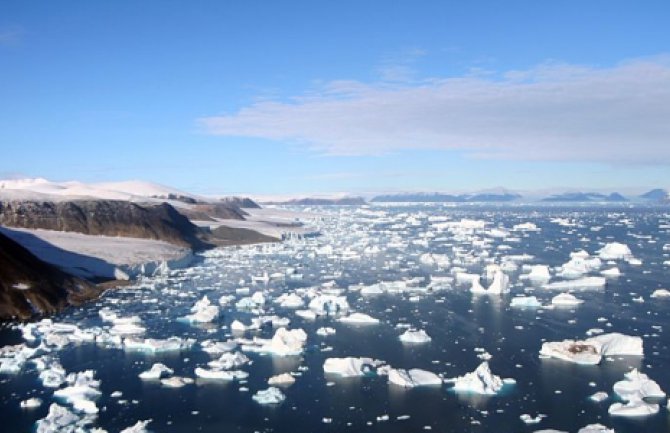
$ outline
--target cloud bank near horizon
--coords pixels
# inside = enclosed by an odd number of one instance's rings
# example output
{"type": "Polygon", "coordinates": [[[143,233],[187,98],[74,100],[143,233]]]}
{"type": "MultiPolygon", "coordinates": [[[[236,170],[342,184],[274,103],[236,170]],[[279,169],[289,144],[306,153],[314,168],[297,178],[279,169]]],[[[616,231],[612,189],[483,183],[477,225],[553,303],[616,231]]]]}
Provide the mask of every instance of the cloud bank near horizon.
{"type": "Polygon", "coordinates": [[[503,74],[482,74],[452,78],[437,78],[408,83],[333,81],[316,90],[294,97],[287,101],[261,101],[245,107],[234,113],[201,118],[198,122],[204,133],[221,136],[262,138],[301,146],[320,154],[338,156],[378,155],[414,149],[458,150],[470,157],[509,160],[581,161],[621,164],[670,164],[670,55],[651,58],[635,59],[604,68],[548,63],[524,71],[509,71],[503,74]]]}

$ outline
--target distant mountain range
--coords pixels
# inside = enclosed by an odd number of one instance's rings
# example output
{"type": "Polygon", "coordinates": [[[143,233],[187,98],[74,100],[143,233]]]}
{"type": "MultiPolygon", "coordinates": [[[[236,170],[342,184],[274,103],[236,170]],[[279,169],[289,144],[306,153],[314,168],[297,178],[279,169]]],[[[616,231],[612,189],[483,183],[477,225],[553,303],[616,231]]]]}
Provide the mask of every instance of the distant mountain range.
{"type": "Polygon", "coordinates": [[[606,202],[610,203],[625,202],[670,202],[668,191],[663,189],[653,189],[639,196],[627,197],[617,192],[607,194],[594,192],[568,192],[550,195],[546,197],[536,196],[524,196],[520,194],[504,190],[491,192],[485,192],[466,194],[426,193],[422,192],[416,193],[404,193],[381,195],[373,197],[370,202],[384,203],[393,202],[462,203],[474,203],[478,202],[487,203],[518,201],[522,199],[529,202],[580,202],[606,202]]]}
{"type": "Polygon", "coordinates": [[[262,204],[283,205],[298,205],[317,206],[340,205],[363,205],[367,203],[365,199],[361,197],[351,197],[329,198],[312,198],[308,197],[306,198],[294,199],[283,201],[265,202],[262,204]]]}
{"type": "Polygon", "coordinates": [[[459,203],[466,202],[507,202],[519,199],[523,196],[519,194],[506,192],[504,193],[489,193],[461,194],[457,195],[437,193],[418,193],[398,194],[382,195],[371,198],[371,202],[455,202],[459,203]]]}

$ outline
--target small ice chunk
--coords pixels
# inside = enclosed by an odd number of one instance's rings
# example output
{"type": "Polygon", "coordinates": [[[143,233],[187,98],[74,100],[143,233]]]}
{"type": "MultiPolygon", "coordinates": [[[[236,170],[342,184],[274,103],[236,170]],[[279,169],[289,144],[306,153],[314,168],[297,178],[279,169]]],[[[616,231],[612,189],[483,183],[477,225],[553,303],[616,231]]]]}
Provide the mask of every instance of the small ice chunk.
{"type": "Polygon", "coordinates": [[[195,370],[195,375],[200,378],[204,379],[229,381],[236,380],[242,380],[246,379],[249,375],[247,372],[239,370],[228,370],[208,369],[197,367],[195,370]]]}
{"type": "Polygon", "coordinates": [[[429,343],[432,339],[424,330],[411,330],[407,329],[399,338],[402,343],[413,344],[429,343]]]}
{"type": "Polygon", "coordinates": [[[279,388],[272,386],[264,390],[260,390],[252,396],[252,399],[258,403],[263,405],[276,404],[280,404],[285,400],[285,396],[279,388]]]}
{"type": "Polygon", "coordinates": [[[569,293],[562,293],[552,298],[552,305],[570,307],[579,305],[584,302],[584,301],[577,298],[573,295],[569,293]]]}
{"type": "Polygon", "coordinates": [[[599,424],[591,424],[579,429],[580,430],[576,433],[615,433],[615,429],[610,429],[603,425],[599,424]]]}
{"type": "Polygon", "coordinates": [[[291,374],[287,373],[277,375],[273,376],[268,379],[268,385],[273,386],[289,386],[295,383],[295,378],[291,374]]]}
{"type": "Polygon", "coordinates": [[[191,309],[191,314],[184,317],[183,319],[190,322],[201,323],[208,323],[214,321],[218,317],[219,313],[219,307],[211,303],[206,295],[203,298],[196,302],[191,309]]]}
{"type": "Polygon", "coordinates": [[[343,323],[350,324],[377,324],[380,322],[379,319],[374,318],[366,314],[362,313],[353,313],[349,315],[341,318],[338,320],[343,323]]]}
{"type": "Polygon", "coordinates": [[[589,398],[589,399],[595,402],[601,402],[605,400],[609,397],[607,392],[602,391],[592,394],[589,398]]]}
{"type": "Polygon", "coordinates": [[[535,296],[518,296],[511,299],[510,307],[515,308],[537,308],[542,307],[542,305],[535,296]]]}
{"type": "Polygon", "coordinates": [[[27,399],[20,402],[20,407],[23,409],[31,409],[35,408],[40,407],[42,403],[41,399],[36,397],[32,397],[27,399]]]}
{"type": "Polygon", "coordinates": [[[656,289],[651,295],[652,298],[670,298],[670,290],[666,289],[656,289]]]}
{"type": "Polygon", "coordinates": [[[336,332],[336,330],[334,328],[330,327],[319,327],[321,328],[317,329],[316,334],[322,336],[334,335],[336,332]]]}
{"type": "Polygon", "coordinates": [[[144,421],[139,421],[135,424],[120,431],[120,433],[148,433],[148,431],[146,427],[152,420],[142,420],[144,421]]]}
{"type": "Polygon", "coordinates": [[[142,372],[138,375],[140,379],[145,380],[159,380],[164,377],[172,375],[174,372],[173,370],[161,363],[154,363],[150,369],[142,372]]]}
{"type": "Polygon", "coordinates": [[[194,383],[194,381],[192,378],[177,376],[167,378],[159,380],[163,386],[171,388],[180,388],[187,385],[194,383]]]}
{"type": "Polygon", "coordinates": [[[628,258],[632,256],[632,252],[628,246],[622,243],[616,242],[607,243],[603,248],[601,248],[598,252],[599,257],[603,260],[613,260],[624,259],[628,258]]]}
{"type": "Polygon", "coordinates": [[[219,359],[208,362],[208,366],[217,369],[229,370],[238,368],[246,364],[250,361],[247,356],[240,352],[228,352],[221,355],[219,359]]]}

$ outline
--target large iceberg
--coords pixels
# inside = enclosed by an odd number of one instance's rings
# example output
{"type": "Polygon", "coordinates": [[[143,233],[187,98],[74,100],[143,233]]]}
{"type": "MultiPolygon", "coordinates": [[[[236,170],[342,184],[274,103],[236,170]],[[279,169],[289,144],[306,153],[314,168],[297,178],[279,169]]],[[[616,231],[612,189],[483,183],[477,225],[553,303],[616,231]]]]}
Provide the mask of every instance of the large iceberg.
{"type": "Polygon", "coordinates": [[[289,356],[301,354],[304,346],[307,339],[307,335],[304,330],[300,329],[287,330],[286,328],[279,328],[275,333],[272,339],[266,339],[256,338],[247,344],[242,344],[242,350],[247,351],[270,354],[278,356],[289,356]]]}
{"type": "Polygon", "coordinates": [[[474,371],[459,377],[449,379],[445,379],[445,382],[454,383],[452,390],[456,392],[471,393],[486,395],[495,395],[501,390],[506,382],[511,382],[511,380],[504,380],[493,374],[491,372],[488,362],[484,361],[474,371]]]}
{"type": "Polygon", "coordinates": [[[325,360],[323,367],[325,373],[337,375],[344,377],[364,376],[376,372],[377,368],[385,364],[381,361],[363,357],[359,358],[353,357],[347,357],[343,358],[329,358],[325,360]]]}
{"type": "Polygon", "coordinates": [[[390,369],[388,372],[388,379],[389,383],[406,388],[411,388],[421,386],[440,386],[442,382],[441,378],[434,373],[425,370],[417,369],[412,369],[408,370],[402,369],[390,369]]]}
{"type": "Polygon", "coordinates": [[[630,336],[618,333],[609,333],[589,338],[585,340],[566,340],[558,342],[544,342],[540,351],[540,355],[560,359],[579,364],[593,365],[599,364],[603,356],[626,355],[643,356],[643,342],[640,337],[630,336]]]}
{"type": "Polygon", "coordinates": [[[59,389],[54,392],[54,397],[61,399],[70,404],[75,411],[91,414],[98,413],[98,409],[94,401],[102,394],[99,390],[100,385],[100,381],[94,379],[94,370],[87,370],[82,372],[69,374],[66,379],[68,386],[64,388],[59,389]]]}
{"type": "Polygon", "coordinates": [[[599,257],[604,260],[615,260],[624,259],[632,257],[632,253],[629,247],[625,244],[617,242],[612,242],[606,244],[603,248],[598,251],[599,257]]]}
{"type": "Polygon", "coordinates": [[[635,369],[625,374],[625,379],[614,384],[613,389],[616,394],[626,403],[615,403],[611,405],[608,411],[611,415],[622,416],[642,416],[653,415],[659,411],[659,404],[648,402],[647,399],[654,399],[659,400],[665,398],[665,393],[656,382],[652,380],[645,374],[635,369]]]}

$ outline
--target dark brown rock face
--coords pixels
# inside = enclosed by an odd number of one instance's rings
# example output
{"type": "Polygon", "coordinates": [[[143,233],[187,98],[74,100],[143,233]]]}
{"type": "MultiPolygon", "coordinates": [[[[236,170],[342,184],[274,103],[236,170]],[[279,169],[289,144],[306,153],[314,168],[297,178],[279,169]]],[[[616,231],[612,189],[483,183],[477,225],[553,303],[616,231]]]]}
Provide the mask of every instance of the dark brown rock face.
{"type": "Polygon", "coordinates": [[[161,240],[183,246],[199,249],[207,246],[198,237],[198,228],[168,203],[141,205],[133,202],[110,200],[73,200],[60,202],[42,201],[16,201],[0,202],[0,225],[11,227],[77,232],[92,235],[121,236],[161,240]]]}
{"type": "Polygon", "coordinates": [[[70,305],[78,305],[88,300],[96,298],[103,290],[91,283],[68,274],[40,260],[26,249],[0,232],[0,319],[27,319],[35,315],[49,314],[57,312],[70,305]]]}

